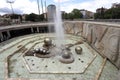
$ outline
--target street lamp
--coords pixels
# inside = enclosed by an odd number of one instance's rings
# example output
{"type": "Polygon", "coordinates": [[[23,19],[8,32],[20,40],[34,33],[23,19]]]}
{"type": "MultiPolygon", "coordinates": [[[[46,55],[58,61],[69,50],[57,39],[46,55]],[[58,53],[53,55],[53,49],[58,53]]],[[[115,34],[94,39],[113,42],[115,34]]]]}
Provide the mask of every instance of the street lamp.
{"type": "Polygon", "coordinates": [[[44,0],[45,10],[45,17],[47,21],[47,11],[46,0],[44,0]]]}
{"type": "Polygon", "coordinates": [[[45,14],[47,11],[46,0],[44,0],[45,8],[45,14]]]}
{"type": "Polygon", "coordinates": [[[40,11],[39,0],[37,0],[38,10],[39,15],[40,15],[40,11]]]}
{"type": "Polygon", "coordinates": [[[42,10],[42,15],[44,13],[43,6],[43,0],[41,0],[41,4],[42,10]]]}
{"type": "MultiPolygon", "coordinates": [[[[40,16],[40,11],[39,0],[37,0],[38,10],[40,16]]],[[[41,4],[42,10],[42,15],[44,13],[43,8],[43,1],[41,0],[41,4]]]]}
{"type": "Polygon", "coordinates": [[[12,12],[13,15],[14,13],[14,11],[12,5],[15,1],[16,0],[7,0],[6,2],[10,4],[12,12]]]}

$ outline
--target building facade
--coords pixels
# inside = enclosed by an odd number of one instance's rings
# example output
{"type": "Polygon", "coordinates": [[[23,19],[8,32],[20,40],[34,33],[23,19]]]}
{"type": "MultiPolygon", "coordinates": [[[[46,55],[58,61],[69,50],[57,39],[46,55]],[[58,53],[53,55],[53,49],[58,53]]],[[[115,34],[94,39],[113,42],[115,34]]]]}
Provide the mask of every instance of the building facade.
{"type": "Polygon", "coordinates": [[[107,11],[109,9],[105,8],[101,7],[102,8],[98,8],[96,11],[96,13],[101,13],[107,11]]]}
{"type": "Polygon", "coordinates": [[[55,15],[56,11],[56,6],[52,4],[48,6],[47,9],[47,18],[49,22],[53,22],[54,20],[55,15]]]}
{"type": "Polygon", "coordinates": [[[80,10],[80,11],[82,14],[84,19],[89,19],[94,17],[94,13],[90,11],[83,9],[80,10]]]}
{"type": "Polygon", "coordinates": [[[112,8],[120,8],[120,3],[113,3],[112,6],[112,8]]]}

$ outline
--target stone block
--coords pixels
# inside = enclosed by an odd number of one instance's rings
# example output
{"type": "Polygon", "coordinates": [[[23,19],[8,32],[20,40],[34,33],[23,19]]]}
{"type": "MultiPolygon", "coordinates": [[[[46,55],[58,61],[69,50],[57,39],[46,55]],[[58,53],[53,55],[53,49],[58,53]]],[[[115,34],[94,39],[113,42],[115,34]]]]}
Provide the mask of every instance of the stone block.
{"type": "Polygon", "coordinates": [[[79,23],[78,22],[74,24],[74,34],[77,35],[82,35],[83,29],[83,23],[81,23],[83,22],[79,23]]]}
{"type": "Polygon", "coordinates": [[[111,61],[119,68],[120,68],[120,28],[116,28],[112,27],[113,28],[109,28],[103,39],[104,47],[105,47],[104,51],[104,55],[111,61]]]}

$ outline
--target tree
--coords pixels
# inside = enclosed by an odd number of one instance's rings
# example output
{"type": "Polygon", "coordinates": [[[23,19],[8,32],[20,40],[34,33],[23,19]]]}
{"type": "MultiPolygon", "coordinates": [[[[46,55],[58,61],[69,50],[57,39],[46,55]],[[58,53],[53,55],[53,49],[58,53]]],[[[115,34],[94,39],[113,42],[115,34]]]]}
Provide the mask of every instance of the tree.
{"type": "Polygon", "coordinates": [[[38,17],[38,15],[33,13],[32,13],[28,15],[26,15],[26,21],[33,21],[33,22],[37,21],[38,17]]]}
{"type": "Polygon", "coordinates": [[[73,13],[68,13],[68,19],[69,19],[73,20],[74,18],[74,17],[73,13]]]}
{"type": "Polygon", "coordinates": [[[66,13],[62,14],[62,19],[71,19],[71,20],[75,19],[79,19],[83,17],[83,16],[79,9],[73,9],[72,12],[68,13],[66,13]]]}
{"type": "Polygon", "coordinates": [[[39,15],[32,13],[25,16],[26,21],[30,21],[34,22],[43,21],[45,20],[44,15],[44,14],[39,15]]]}
{"type": "Polygon", "coordinates": [[[94,18],[97,19],[98,19],[100,14],[98,13],[94,13],[94,18]]]}
{"type": "Polygon", "coordinates": [[[13,14],[9,17],[11,17],[11,19],[16,19],[21,18],[21,15],[17,14],[13,14]]]}
{"type": "Polygon", "coordinates": [[[62,19],[67,19],[67,15],[69,14],[65,13],[62,13],[62,19]]]}
{"type": "Polygon", "coordinates": [[[120,7],[116,7],[118,8],[111,8],[103,12],[102,10],[101,13],[95,13],[94,15],[95,19],[120,19],[120,7]]]}
{"type": "Polygon", "coordinates": [[[108,9],[105,13],[104,16],[105,19],[112,19],[112,15],[113,17],[112,12],[113,12],[112,9],[108,9]]]}
{"type": "Polygon", "coordinates": [[[105,8],[101,7],[103,8],[100,8],[100,11],[94,14],[95,19],[104,19],[105,12],[105,8]]]}
{"type": "Polygon", "coordinates": [[[120,7],[116,8],[111,8],[111,15],[113,19],[120,19],[120,7]]]}
{"type": "Polygon", "coordinates": [[[79,19],[83,17],[82,12],[81,14],[80,10],[76,9],[72,9],[74,10],[71,12],[73,15],[74,20],[75,19],[79,19]]]}
{"type": "Polygon", "coordinates": [[[41,21],[44,21],[45,20],[44,15],[45,14],[41,14],[40,16],[39,14],[39,19],[37,20],[41,21]]]}

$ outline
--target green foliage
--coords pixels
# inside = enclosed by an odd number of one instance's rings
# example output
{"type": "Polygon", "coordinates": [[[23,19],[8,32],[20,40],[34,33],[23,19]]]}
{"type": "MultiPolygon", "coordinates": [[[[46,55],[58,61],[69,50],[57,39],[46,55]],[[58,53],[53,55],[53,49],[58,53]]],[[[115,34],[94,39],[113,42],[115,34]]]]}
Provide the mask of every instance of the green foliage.
{"type": "Polygon", "coordinates": [[[109,9],[105,12],[104,17],[105,15],[105,19],[112,19],[112,9],[109,9]]]}
{"type": "Polygon", "coordinates": [[[62,14],[62,19],[71,19],[71,20],[75,19],[79,19],[83,17],[83,16],[79,9],[73,9],[73,11],[69,13],[66,13],[62,14]]]}
{"type": "Polygon", "coordinates": [[[9,17],[11,17],[11,19],[17,19],[21,18],[21,15],[17,14],[13,14],[9,17]]]}
{"type": "Polygon", "coordinates": [[[80,10],[76,9],[73,9],[72,13],[73,15],[74,20],[75,19],[79,19],[83,17],[82,12],[81,14],[80,10]]]}
{"type": "Polygon", "coordinates": [[[73,14],[71,13],[68,14],[68,19],[69,19],[73,20],[74,18],[73,14]]]}
{"type": "Polygon", "coordinates": [[[27,22],[28,21],[33,21],[31,22],[43,21],[44,19],[44,14],[39,15],[32,13],[28,15],[27,14],[25,18],[27,22]]]}
{"type": "Polygon", "coordinates": [[[18,14],[13,14],[9,17],[12,19],[20,19],[21,23],[22,21],[22,16],[18,14]]]}
{"type": "Polygon", "coordinates": [[[32,13],[28,15],[26,15],[26,21],[33,21],[33,22],[37,21],[38,15],[37,15],[33,13],[32,13]]]}
{"type": "Polygon", "coordinates": [[[62,13],[62,19],[68,19],[68,13],[62,13]]]}
{"type": "Polygon", "coordinates": [[[101,8],[101,12],[97,13],[94,14],[95,19],[104,19],[105,11],[103,7],[101,8]]]}
{"type": "Polygon", "coordinates": [[[104,12],[101,11],[101,13],[95,13],[94,15],[95,19],[120,19],[120,7],[116,8],[111,8],[104,12]]]}
{"type": "Polygon", "coordinates": [[[111,8],[110,10],[111,14],[111,18],[116,19],[120,19],[120,7],[118,8],[111,8]]]}
{"type": "Polygon", "coordinates": [[[39,14],[39,21],[44,21],[45,20],[44,15],[45,14],[41,14],[40,16],[39,14]]]}

